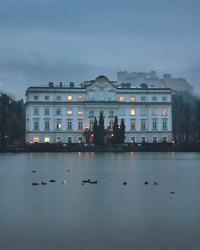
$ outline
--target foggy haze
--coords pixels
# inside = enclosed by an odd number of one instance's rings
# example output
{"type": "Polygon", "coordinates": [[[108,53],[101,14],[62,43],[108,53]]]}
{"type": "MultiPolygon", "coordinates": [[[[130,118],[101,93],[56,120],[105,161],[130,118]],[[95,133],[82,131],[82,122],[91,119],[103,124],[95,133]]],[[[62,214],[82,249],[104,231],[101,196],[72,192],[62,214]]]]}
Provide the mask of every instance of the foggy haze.
{"type": "Polygon", "coordinates": [[[145,71],[156,70],[161,77],[163,73],[170,73],[175,77],[182,77],[195,87],[195,92],[200,93],[200,79],[199,75],[200,67],[200,2],[196,0],[133,0],[127,1],[107,0],[56,0],[0,0],[0,90],[4,90],[19,97],[23,97],[27,87],[31,85],[43,85],[51,81],[68,83],[70,81],[80,82],[86,80],[94,79],[98,74],[105,74],[112,80],[117,80],[117,71],[121,70],[136,71],[145,71]]]}

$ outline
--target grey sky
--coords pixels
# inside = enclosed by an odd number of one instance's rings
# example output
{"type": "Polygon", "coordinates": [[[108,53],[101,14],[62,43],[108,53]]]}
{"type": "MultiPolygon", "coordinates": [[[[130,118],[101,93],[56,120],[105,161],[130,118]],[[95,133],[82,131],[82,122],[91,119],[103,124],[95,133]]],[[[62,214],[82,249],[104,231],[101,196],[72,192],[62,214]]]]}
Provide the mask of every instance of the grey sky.
{"type": "Polygon", "coordinates": [[[73,81],[78,82],[94,78],[99,74],[105,74],[115,81],[117,70],[140,71],[156,70],[159,74],[170,73],[177,77],[185,77],[196,89],[200,94],[200,79],[199,75],[200,69],[200,0],[126,0],[120,1],[114,0],[9,0],[0,0],[0,88],[16,95],[22,97],[27,86],[48,83],[48,81],[65,82],[73,81]]]}

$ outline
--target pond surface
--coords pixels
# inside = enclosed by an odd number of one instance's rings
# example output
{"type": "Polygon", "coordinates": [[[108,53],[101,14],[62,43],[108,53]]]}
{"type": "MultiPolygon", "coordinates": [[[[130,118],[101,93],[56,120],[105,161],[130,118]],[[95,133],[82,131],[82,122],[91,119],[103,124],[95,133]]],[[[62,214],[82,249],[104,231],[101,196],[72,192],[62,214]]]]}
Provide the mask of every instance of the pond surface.
{"type": "Polygon", "coordinates": [[[187,250],[200,249],[200,153],[194,153],[32,153],[30,154],[0,154],[0,249],[5,250],[81,250],[169,250],[173,249],[187,250]],[[81,185],[83,179],[98,180],[98,184],[87,184],[81,185]],[[40,182],[46,181],[47,185],[32,186],[32,182],[40,182]],[[49,179],[55,179],[56,183],[49,183],[49,179]],[[145,180],[150,184],[144,185],[145,180]],[[61,182],[66,179],[65,185],[61,182]],[[124,180],[128,185],[123,185],[124,180]],[[36,169],[36,173],[31,172],[36,169]],[[155,180],[158,184],[154,185],[155,180]]]}

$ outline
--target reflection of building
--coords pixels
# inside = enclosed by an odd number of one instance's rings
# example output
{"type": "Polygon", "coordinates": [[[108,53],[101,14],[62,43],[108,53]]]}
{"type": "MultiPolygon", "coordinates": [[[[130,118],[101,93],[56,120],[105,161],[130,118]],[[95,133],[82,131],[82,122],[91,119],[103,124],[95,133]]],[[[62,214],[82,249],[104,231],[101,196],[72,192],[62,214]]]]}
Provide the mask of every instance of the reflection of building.
{"type": "Polygon", "coordinates": [[[72,82],[67,88],[61,84],[55,87],[52,83],[45,87],[29,87],[26,92],[26,143],[37,142],[48,142],[52,143],[57,142],[77,142],[84,141],[88,130],[93,128],[94,117],[99,118],[100,111],[104,112],[105,128],[111,131],[114,121],[114,117],[118,116],[119,122],[123,117],[126,127],[126,142],[159,142],[172,140],[172,127],[171,90],[166,88],[149,88],[144,84],[136,88],[117,86],[115,82],[110,81],[106,76],[100,76],[93,80],[82,83],[79,87],[75,87],[72,82]]]}
{"type": "Polygon", "coordinates": [[[118,72],[117,77],[118,75],[118,83],[129,83],[133,86],[137,86],[141,84],[141,83],[145,83],[149,85],[151,87],[161,87],[170,88],[177,91],[183,91],[188,92],[192,94],[193,92],[193,86],[190,85],[185,79],[181,78],[174,78],[169,74],[165,74],[163,75],[163,79],[161,79],[157,76],[155,71],[151,71],[150,73],[145,73],[141,72],[137,73],[138,72],[132,72],[130,73],[126,71],[121,71],[123,72],[118,72]]]}

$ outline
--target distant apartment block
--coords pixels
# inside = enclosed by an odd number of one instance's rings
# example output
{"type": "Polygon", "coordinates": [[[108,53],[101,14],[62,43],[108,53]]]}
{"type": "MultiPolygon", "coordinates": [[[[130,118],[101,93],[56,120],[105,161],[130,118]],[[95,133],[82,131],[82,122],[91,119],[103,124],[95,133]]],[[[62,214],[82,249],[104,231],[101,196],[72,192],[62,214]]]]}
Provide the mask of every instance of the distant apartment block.
{"type": "Polygon", "coordinates": [[[188,83],[186,79],[182,78],[173,78],[171,74],[165,74],[164,73],[163,78],[159,78],[154,70],[148,73],[140,72],[133,72],[121,71],[117,73],[117,79],[118,83],[122,84],[126,84],[129,83],[133,86],[135,87],[141,85],[139,84],[145,83],[149,85],[151,87],[170,88],[173,90],[178,91],[182,91],[187,92],[191,94],[193,93],[193,86],[188,83]]]}
{"type": "Polygon", "coordinates": [[[108,131],[112,131],[115,117],[117,115],[119,123],[123,117],[126,128],[126,142],[141,143],[148,142],[152,143],[163,142],[172,142],[172,114],[171,89],[167,88],[151,88],[144,84],[138,87],[120,86],[116,85],[116,82],[111,81],[105,76],[100,76],[93,80],[84,82],[76,86],[72,83],[66,86],[61,83],[58,85],[51,83],[47,86],[38,86],[29,87],[26,92],[26,143],[55,143],[60,142],[65,143],[76,142],[86,142],[85,132],[89,130],[92,131],[95,117],[99,120],[100,112],[102,112],[104,117],[105,127],[108,131]]]}

